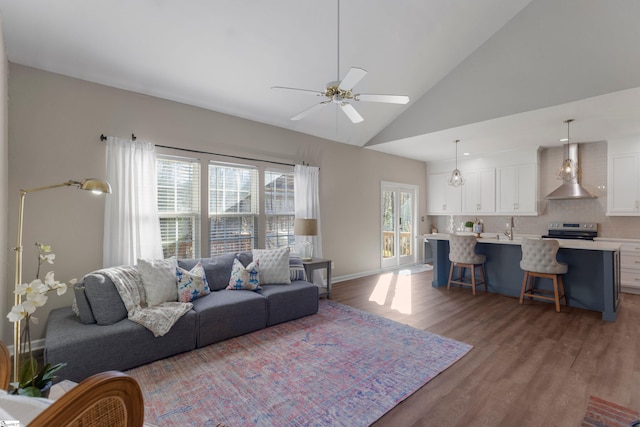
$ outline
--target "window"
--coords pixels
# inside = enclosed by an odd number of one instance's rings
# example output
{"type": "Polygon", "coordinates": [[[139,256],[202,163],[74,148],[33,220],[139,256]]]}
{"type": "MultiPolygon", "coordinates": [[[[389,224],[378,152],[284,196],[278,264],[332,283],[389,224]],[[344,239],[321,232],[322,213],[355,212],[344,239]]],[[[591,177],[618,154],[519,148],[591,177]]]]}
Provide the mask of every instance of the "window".
{"type": "Polygon", "coordinates": [[[258,170],[253,167],[210,162],[209,167],[209,240],[211,256],[229,252],[238,252],[251,250],[257,247],[259,211],[258,194],[258,170]]]}
{"type": "Polygon", "coordinates": [[[265,249],[272,249],[285,246],[293,248],[295,244],[295,240],[293,232],[295,214],[294,211],[294,177],[292,172],[287,172],[268,170],[265,173],[264,189],[266,224],[266,238],[265,249]]]}
{"type": "Polygon", "coordinates": [[[166,156],[157,156],[156,161],[157,178],[158,210],[160,219],[161,235],[164,257],[193,258],[200,256],[200,164],[198,160],[166,156]]]}

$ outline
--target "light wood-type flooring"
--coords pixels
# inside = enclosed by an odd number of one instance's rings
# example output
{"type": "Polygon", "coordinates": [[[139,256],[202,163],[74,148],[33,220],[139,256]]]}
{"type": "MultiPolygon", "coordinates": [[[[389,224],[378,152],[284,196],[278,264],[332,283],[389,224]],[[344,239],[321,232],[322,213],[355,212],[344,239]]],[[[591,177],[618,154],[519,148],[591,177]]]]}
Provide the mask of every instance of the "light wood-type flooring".
{"type": "Polygon", "coordinates": [[[432,380],[376,422],[375,426],[580,426],[589,396],[594,395],[635,410],[640,410],[640,295],[622,294],[620,312],[616,323],[602,321],[600,313],[565,307],[557,314],[552,303],[528,301],[519,306],[517,299],[480,291],[475,298],[469,288],[435,288],[431,287],[432,271],[409,275],[387,273],[336,283],[333,288],[332,300],[422,329],[473,345],[473,349],[458,362],[432,380]]]}

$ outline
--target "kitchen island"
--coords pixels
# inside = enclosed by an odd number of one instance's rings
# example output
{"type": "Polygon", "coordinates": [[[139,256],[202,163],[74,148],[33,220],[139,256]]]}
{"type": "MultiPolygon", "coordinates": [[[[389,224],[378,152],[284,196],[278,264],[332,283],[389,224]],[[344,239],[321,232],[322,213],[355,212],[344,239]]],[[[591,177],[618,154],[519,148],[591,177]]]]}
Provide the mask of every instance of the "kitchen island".
{"type": "MultiPolygon", "coordinates": [[[[568,306],[602,312],[602,320],[616,322],[619,306],[620,278],[619,269],[619,244],[608,242],[581,240],[558,240],[560,244],[557,260],[568,264],[568,272],[563,277],[568,306]]],[[[519,265],[522,256],[521,239],[516,236],[513,241],[493,233],[478,238],[476,253],[486,255],[485,272],[488,291],[519,298],[524,274],[519,265]]],[[[424,236],[425,243],[430,244],[433,255],[433,287],[447,286],[450,265],[449,258],[449,234],[438,233],[424,236]]],[[[550,285],[544,280],[540,280],[541,288],[550,285]]]]}

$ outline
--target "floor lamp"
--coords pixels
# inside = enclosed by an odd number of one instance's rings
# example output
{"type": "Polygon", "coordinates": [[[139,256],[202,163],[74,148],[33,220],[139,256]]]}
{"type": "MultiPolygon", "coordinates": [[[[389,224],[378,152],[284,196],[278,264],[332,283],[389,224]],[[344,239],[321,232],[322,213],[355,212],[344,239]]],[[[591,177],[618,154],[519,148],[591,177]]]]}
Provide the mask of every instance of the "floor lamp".
{"type": "MultiPolygon", "coordinates": [[[[24,206],[26,195],[31,193],[61,187],[73,187],[79,189],[92,191],[97,194],[106,193],[111,193],[111,189],[110,185],[107,181],[92,178],[81,181],[69,181],[59,184],[35,188],[24,190],[20,190],[20,198],[18,218],[17,244],[14,249],[16,253],[15,280],[15,284],[14,291],[22,282],[22,257],[23,251],[22,240],[24,213],[24,206]]],[[[14,326],[14,381],[19,382],[19,357],[21,344],[20,321],[15,321],[14,326]]],[[[14,305],[21,305],[21,295],[15,293],[14,305]]]]}

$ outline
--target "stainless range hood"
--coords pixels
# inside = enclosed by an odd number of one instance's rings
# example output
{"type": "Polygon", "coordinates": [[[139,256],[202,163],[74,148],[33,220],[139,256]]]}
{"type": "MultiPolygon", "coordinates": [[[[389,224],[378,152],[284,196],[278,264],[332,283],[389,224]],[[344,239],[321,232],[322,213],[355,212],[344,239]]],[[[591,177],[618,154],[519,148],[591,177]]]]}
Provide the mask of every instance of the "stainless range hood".
{"type": "MultiPolygon", "coordinates": [[[[572,173],[565,173],[564,183],[559,187],[548,195],[545,198],[549,200],[572,199],[594,199],[598,197],[588,192],[580,183],[580,174],[577,170],[572,173]]],[[[567,167],[568,160],[576,169],[578,164],[578,143],[569,143],[568,146],[568,156],[563,167],[563,168],[567,167]]],[[[562,170],[558,175],[563,175],[562,170]]]]}

